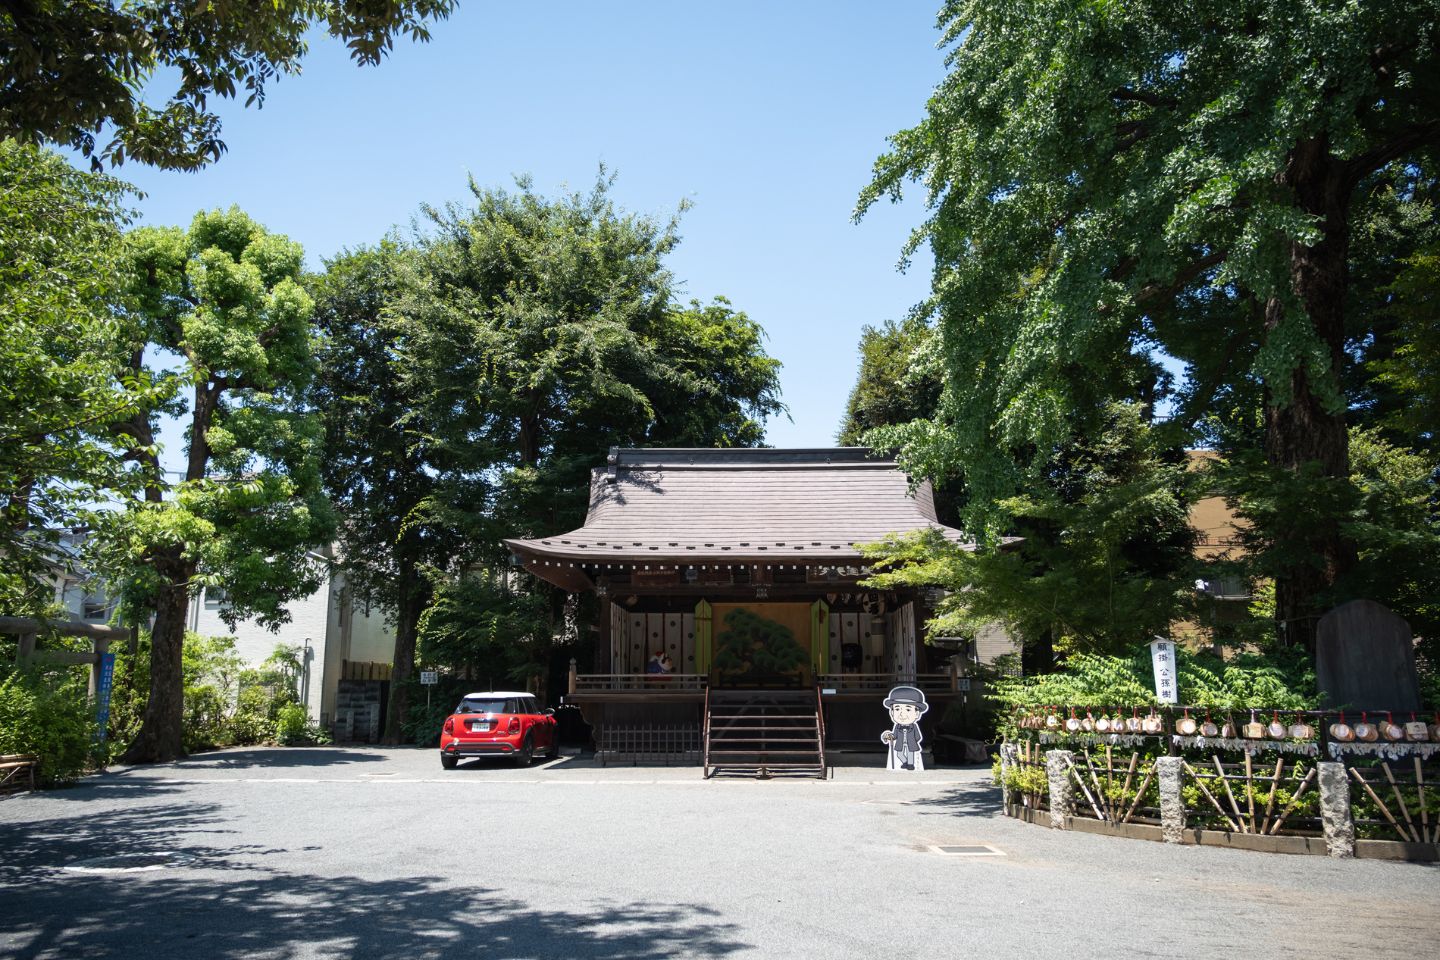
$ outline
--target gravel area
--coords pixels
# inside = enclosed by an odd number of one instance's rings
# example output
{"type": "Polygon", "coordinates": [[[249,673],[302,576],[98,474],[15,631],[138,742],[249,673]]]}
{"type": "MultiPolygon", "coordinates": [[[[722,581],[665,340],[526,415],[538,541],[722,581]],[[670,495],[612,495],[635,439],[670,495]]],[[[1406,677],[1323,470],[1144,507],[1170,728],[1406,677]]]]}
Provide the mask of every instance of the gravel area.
{"type": "Polygon", "coordinates": [[[526,770],[480,761],[442,772],[434,750],[350,748],[224,750],[164,766],[113,770],[72,787],[0,800],[0,958],[565,958],[950,956],[977,953],[1022,957],[1413,958],[1438,954],[1440,866],[1271,855],[1065,833],[1001,817],[987,768],[890,773],[863,756],[825,780],[703,780],[697,767],[604,767],[574,756],[526,770]],[[968,853],[941,853],[940,847],[982,847],[968,853]]]}

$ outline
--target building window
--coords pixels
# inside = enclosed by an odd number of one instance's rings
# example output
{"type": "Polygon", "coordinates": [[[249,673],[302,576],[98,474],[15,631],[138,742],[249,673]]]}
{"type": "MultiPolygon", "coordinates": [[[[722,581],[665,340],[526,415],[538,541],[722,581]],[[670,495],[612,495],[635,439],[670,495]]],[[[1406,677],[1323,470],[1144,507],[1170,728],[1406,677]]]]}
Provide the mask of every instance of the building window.
{"type": "Polygon", "coordinates": [[[81,616],[84,621],[104,621],[108,619],[108,604],[103,594],[87,592],[83,596],[81,606],[81,616]]]}

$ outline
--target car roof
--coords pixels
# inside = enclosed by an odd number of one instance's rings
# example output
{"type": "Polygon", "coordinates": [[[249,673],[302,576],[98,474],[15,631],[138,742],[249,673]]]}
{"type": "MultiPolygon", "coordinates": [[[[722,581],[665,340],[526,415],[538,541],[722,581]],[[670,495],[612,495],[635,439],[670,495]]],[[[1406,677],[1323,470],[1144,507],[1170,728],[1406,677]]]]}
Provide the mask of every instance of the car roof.
{"type": "Polygon", "coordinates": [[[509,698],[514,697],[529,697],[535,695],[528,692],[506,691],[486,691],[482,692],[474,692],[465,694],[463,699],[509,698]]]}

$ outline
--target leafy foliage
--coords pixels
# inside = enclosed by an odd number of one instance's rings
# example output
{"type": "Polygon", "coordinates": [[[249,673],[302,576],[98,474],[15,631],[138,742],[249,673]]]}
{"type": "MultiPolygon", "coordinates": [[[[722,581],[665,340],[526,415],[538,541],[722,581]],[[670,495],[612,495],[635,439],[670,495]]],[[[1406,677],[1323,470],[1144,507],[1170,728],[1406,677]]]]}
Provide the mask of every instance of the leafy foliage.
{"type": "MultiPolygon", "coordinates": [[[[1064,446],[1032,493],[1003,501],[999,506],[1022,539],[999,548],[964,549],[927,530],[861,547],[877,571],[865,584],[881,589],[938,586],[950,591],[937,608],[929,631],[942,636],[972,636],[985,625],[997,622],[1032,649],[1039,647],[1061,654],[1074,651],[1123,653],[1166,631],[1185,609],[1192,592],[1188,574],[1193,533],[1188,525],[1184,467],[1162,459],[1135,405],[1113,404],[1105,430],[1093,439],[1078,439],[1064,446]]],[[[1048,670],[1048,655],[1033,666],[1048,670]]]]}
{"type": "Polygon", "coordinates": [[[208,108],[210,97],[234,98],[243,87],[247,105],[263,105],[267,82],[299,71],[312,29],[319,28],[344,41],[355,61],[367,65],[379,63],[397,35],[428,40],[427,21],[446,18],[455,0],[401,0],[379,4],[353,0],[274,0],[257,4],[218,0],[196,3],[137,0],[118,4],[104,0],[36,0],[7,6],[0,16],[0,88],[7,92],[0,104],[0,136],[44,140],[76,149],[95,163],[121,164],[127,157],[168,169],[195,170],[219,158],[224,150],[218,116],[208,108]],[[156,75],[175,78],[175,89],[160,106],[142,100],[142,91],[156,85],[156,75]],[[108,133],[113,139],[103,144],[95,138],[108,133]]]}
{"type": "MultiPolygon", "coordinates": [[[[1073,436],[1092,435],[1110,400],[1172,401],[1178,437],[1225,422],[1277,467],[1295,473],[1311,467],[1343,485],[1347,476],[1345,346],[1367,343],[1380,318],[1346,311],[1352,223],[1368,205],[1421,204],[1440,137],[1432,106],[1440,95],[1434,3],[1421,0],[1337,4],[1322,0],[1096,3],[1062,0],[1004,3],[952,0],[940,12],[951,66],[919,125],[895,135],[860,200],[860,210],[918,180],[927,186],[930,216],[913,234],[907,252],[928,243],[936,262],[932,293],[921,314],[937,319],[947,386],[933,419],[885,430],[872,442],[902,445],[915,473],[933,478],[960,473],[968,491],[968,528],[982,534],[998,528],[999,503],[1041,481],[1055,450],[1073,436]],[[1157,349],[1184,364],[1184,377],[1173,385],[1153,357],[1157,349]]],[[[1353,544],[1334,526],[1318,543],[1321,565],[1277,563],[1277,614],[1306,635],[1325,593],[1356,559],[1353,544]]],[[[1412,235],[1423,215],[1386,217],[1399,235],[1412,235]]]]}
{"type": "Polygon", "coordinates": [[[7,371],[0,392],[0,608],[14,615],[38,614],[52,598],[41,574],[60,557],[55,546],[60,531],[82,524],[86,508],[112,491],[134,490],[137,478],[117,454],[108,434],[108,425],[158,401],[156,386],[143,374],[132,375],[124,366],[130,349],[124,326],[116,313],[127,273],[121,232],[129,213],[121,206],[127,187],[111,178],[78,173],[57,154],[0,140],[0,367],[7,371]]]}
{"type": "Polygon", "coordinates": [[[318,590],[322,566],[311,549],[329,539],[334,518],[321,491],[318,458],[322,431],[317,417],[305,410],[306,392],[314,370],[309,323],[313,304],[299,284],[302,253],[298,245],[266,231],[238,209],[197,214],[189,230],[144,227],[130,236],[129,251],[136,283],[131,313],[132,369],[168,386],[190,386],[188,410],[179,401],[165,410],[188,413],[185,471],[177,483],[165,474],[154,439],[157,408],[112,427],[144,477],[143,497],[132,497],[123,509],[96,514],[91,566],[106,573],[130,610],[155,610],[147,717],[128,755],[131,761],[171,759],[181,752],[182,648],[187,602],[196,583],[225,584],[229,623],[248,616],[273,627],[289,619],[285,603],[318,590]],[[166,365],[153,371],[144,367],[149,356],[166,365]]]}
{"type": "Polygon", "coordinates": [[[39,764],[38,777],[44,784],[74,779],[96,763],[93,739],[97,721],[89,702],[83,672],[72,669],[58,670],[9,670],[0,681],[0,754],[27,754],[36,756],[39,764]]]}
{"type": "Polygon", "coordinates": [[[939,406],[943,380],[942,362],[936,348],[939,342],[934,330],[918,317],[912,317],[899,324],[889,320],[880,327],[864,326],[859,346],[860,366],[856,384],[851,390],[837,440],[842,445],[862,445],[867,432],[880,427],[902,425],[932,417],[939,406]]]}
{"type": "Polygon", "coordinates": [[[357,590],[373,597],[397,618],[395,705],[413,695],[405,680],[407,630],[428,662],[494,674],[528,675],[539,670],[553,636],[578,634],[588,606],[565,612],[550,587],[536,583],[520,590],[504,576],[507,537],[541,535],[580,525],[588,503],[591,470],[615,444],[705,446],[759,443],[766,419],[784,410],[778,398],[778,362],[764,353],[761,328],[725,300],[678,305],[664,260],[678,241],[676,225],[618,210],[609,195],[614,179],[602,170],[593,190],[548,200],[521,178],[517,193],[471,185],[472,202],[424,209],[428,229],[407,245],[393,242],[338,257],[312,285],[328,340],[318,398],[326,417],[330,451],[326,480],[342,513],[344,560],[357,590]]]}
{"type": "MultiPolygon", "coordinates": [[[[1258,708],[1313,709],[1318,703],[1313,672],[1302,655],[1284,654],[1272,656],[1242,655],[1224,663],[1208,653],[1195,653],[1177,647],[1177,671],[1180,703],[1187,706],[1231,710],[1258,708]]],[[[992,696],[1010,707],[1035,708],[1049,706],[1124,708],[1156,705],[1150,652],[1142,649],[1127,657],[1077,654],[1069,658],[1058,672],[1028,677],[998,678],[992,696]]]]}

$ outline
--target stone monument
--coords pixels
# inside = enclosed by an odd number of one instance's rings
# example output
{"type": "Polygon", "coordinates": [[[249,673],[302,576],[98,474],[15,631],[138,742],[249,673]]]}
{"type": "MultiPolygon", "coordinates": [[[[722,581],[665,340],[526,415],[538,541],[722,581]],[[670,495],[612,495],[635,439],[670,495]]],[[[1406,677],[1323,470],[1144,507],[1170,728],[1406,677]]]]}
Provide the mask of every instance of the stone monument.
{"type": "Polygon", "coordinates": [[[1316,641],[1316,663],[1317,683],[1324,707],[1363,710],[1415,711],[1421,708],[1412,634],[1407,621],[1377,602],[1360,598],[1341,605],[1328,612],[1318,621],[1316,641]]]}

